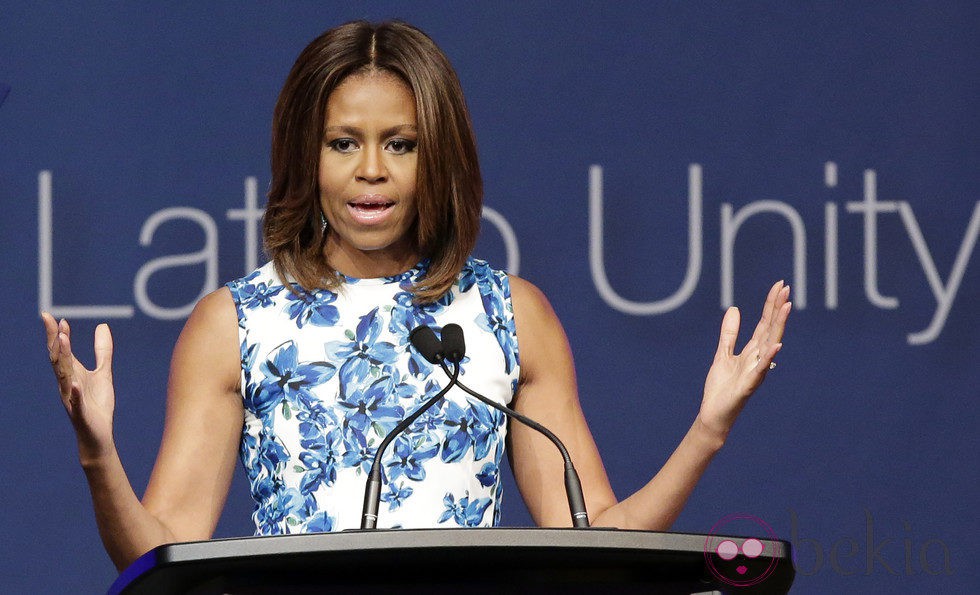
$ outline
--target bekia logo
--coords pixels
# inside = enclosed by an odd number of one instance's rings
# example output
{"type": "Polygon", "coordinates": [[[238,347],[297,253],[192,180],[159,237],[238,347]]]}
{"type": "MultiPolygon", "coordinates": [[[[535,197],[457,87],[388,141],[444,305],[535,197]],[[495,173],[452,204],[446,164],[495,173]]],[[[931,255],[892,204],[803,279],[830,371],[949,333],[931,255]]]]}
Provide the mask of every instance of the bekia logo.
{"type": "Polygon", "coordinates": [[[711,574],[724,583],[737,587],[746,587],[758,584],[770,576],[776,569],[777,557],[766,551],[778,538],[768,524],[756,517],[746,514],[732,514],[723,518],[711,528],[705,541],[704,552],[706,562],[711,574]],[[757,535],[768,541],[770,545],[756,537],[732,537],[732,535],[757,535]]]}

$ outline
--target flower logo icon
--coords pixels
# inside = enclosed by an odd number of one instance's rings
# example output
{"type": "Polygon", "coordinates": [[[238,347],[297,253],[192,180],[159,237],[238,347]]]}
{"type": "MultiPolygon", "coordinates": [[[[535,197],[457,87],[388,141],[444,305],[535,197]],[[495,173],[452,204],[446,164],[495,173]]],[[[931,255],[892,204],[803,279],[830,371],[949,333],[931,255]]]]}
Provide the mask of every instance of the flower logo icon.
{"type": "Polygon", "coordinates": [[[767,545],[762,539],[774,541],[778,539],[768,524],[757,517],[745,514],[733,514],[725,517],[713,526],[705,540],[704,553],[708,568],[715,577],[727,584],[738,587],[746,587],[760,583],[773,573],[776,567],[777,558],[771,555],[765,557],[767,545]],[[757,535],[761,537],[733,537],[740,534],[745,535],[757,535]]]}

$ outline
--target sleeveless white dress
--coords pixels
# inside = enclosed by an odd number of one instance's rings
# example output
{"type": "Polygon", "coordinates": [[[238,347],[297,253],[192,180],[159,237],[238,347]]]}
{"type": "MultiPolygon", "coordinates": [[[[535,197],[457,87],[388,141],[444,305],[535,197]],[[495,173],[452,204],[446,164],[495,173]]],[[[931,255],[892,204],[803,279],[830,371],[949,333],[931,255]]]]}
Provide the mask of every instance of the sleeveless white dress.
{"type": "MultiPolygon", "coordinates": [[[[258,535],[332,531],[359,527],[366,477],[379,443],[394,426],[449,382],[443,370],[428,363],[409,343],[409,332],[421,324],[439,328],[453,322],[463,327],[467,350],[459,379],[469,387],[502,404],[510,403],[518,382],[519,361],[508,277],[471,257],[453,288],[434,305],[415,306],[407,289],[425,272],[425,262],[402,274],[379,279],[347,279],[338,290],[294,294],[279,279],[271,263],[229,284],[237,308],[242,361],[242,394],[246,411],[240,453],[255,503],[253,517],[258,535]]],[[[378,528],[493,526],[499,522],[501,491],[499,469],[505,449],[506,417],[455,388],[389,445],[383,457],[383,486],[378,528]]]]}

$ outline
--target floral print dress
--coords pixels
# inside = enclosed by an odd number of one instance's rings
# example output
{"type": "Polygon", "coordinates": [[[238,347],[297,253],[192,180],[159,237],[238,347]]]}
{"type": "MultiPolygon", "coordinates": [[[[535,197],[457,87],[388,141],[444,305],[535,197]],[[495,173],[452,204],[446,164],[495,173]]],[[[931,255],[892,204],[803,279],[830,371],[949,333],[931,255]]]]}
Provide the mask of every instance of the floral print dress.
{"type": "MultiPolygon", "coordinates": [[[[508,276],[471,257],[453,288],[434,305],[414,305],[408,289],[425,271],[425,261],[404,274],[378,279],[347,279],[337,291],[293,292],[281,282],[271,263],[229,284],[238,312],[245,418],[240,453],[255,504],[253,517],[258,535],[332,531],[359,527],[366,477],[380,442],[395,425],[448,383],[448,375],[425,360],[409,343],[409,331],[423,324],[437,329],[452,322],[464,328],[467,353],[459,379],[469,387],[502,404],[509,404],[517,385],[519,362],[508,276]]],[[[383,457],[383,485],[378,527],[492,526],[499,522],[501,490],[499,471],[505,447],[506,417],[455,388],[390,444],[383,457]]]]}

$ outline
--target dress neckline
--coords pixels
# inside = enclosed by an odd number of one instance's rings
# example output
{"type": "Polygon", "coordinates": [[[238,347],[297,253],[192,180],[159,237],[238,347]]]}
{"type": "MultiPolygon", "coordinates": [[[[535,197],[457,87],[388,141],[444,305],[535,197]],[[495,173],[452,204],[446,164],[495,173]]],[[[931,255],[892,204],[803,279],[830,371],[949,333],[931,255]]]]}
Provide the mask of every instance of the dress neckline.
{"type": "Polygon", "coordinates": [[[370,278],[361,278],[349,276],[337,271],[338,276],[342,278],[344,284],[363,286],[375,286],[393,284],[399,284],[416,279],[421,276],[426,272],[429,265],[429,259],[424,259],[404,272],[389,276],[370,278]]]}

